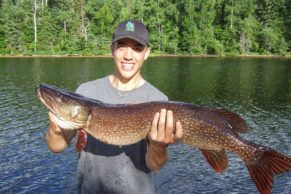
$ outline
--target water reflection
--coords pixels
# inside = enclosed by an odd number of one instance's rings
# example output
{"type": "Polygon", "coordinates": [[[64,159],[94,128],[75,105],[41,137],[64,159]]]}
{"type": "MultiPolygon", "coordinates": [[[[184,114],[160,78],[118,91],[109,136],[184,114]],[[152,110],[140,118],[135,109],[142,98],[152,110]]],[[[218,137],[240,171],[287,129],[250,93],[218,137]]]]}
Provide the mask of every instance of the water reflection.
{"type": "MultiPolygon", "coordinates": [[[[33,89],[42,82],[73,90],[82,82],[98,78],[108,74],[113,68],[112,59],[108,58],[3,58],[0,62],[0,187],[0,193],[75,193],[77,160],[78,156],[72,146],[62,154],[53,154],[49,152],[43,139],[43,135],[47,129],[47,111],[37,100],[33,89]]],[[[251,129],[244,137],[262,144],[267,145],[287,154],[291,155],[291,72],[290,59],[279,59],[189,58],[162,57],[158,58],[150,58],[143,69],[144,77],[167,94],[171,100],[185,101],[201,105],[226,108],[236,112],[243,116],[249,124],[251,129]]],[[[155,178],[157,193],[256,193],[256,189],[242,161],[235,155],[229,154],[230,165],[226,172],[219,174],[214,173],[198,150],[182,144],[170,146],[170,159],[162,171],[156,174],[155,178]]],[[[290,193],[291,181],[291,176],[290,172],[275,178],[273,193],[290,193]]]]}

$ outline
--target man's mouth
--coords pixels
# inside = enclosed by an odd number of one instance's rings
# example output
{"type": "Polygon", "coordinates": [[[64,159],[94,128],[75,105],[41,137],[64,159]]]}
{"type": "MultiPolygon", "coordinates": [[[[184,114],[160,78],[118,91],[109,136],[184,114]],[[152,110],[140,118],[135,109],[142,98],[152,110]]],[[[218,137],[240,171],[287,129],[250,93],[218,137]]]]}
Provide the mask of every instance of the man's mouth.
{"type": "Polygon", "coordinates": [[[122,63],[122,68],[127,71],[131,71],[134,67],[134,64],[132,63],[122,63]]]}

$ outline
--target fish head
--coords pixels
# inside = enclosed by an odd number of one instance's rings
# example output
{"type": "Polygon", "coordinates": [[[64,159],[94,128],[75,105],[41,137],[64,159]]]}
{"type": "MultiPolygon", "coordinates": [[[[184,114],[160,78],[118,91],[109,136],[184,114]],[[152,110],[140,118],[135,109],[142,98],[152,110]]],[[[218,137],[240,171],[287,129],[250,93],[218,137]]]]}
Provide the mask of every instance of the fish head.
{"type": "Polygon", "coordinates": [[[42,103],[52,112],[56,119],[54,119],[61,128],[65,129],[69,129],[73,130],[85,127],[87,121],[90,113],[90,108],[89,104],[84,97],[75,93],[68,91],[46,84],[40,84],[36,89],[37,96],[42,103]]]}

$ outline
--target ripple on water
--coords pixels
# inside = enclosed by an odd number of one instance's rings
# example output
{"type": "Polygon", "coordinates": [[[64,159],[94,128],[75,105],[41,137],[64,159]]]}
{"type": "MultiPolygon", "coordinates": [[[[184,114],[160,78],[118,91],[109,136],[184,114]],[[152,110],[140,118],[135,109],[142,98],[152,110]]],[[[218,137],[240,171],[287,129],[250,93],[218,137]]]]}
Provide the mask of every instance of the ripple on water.
{"type": "Polygon", "coordinates": [[[5,87],[1,87],[0,100],[0,149],[0,193],[43,193],[49,191],[53,193],[58,193],[62,190],[69,191],[65,193],[72,193],[73,189],[75,192],[76,178],[75,170],[77,157],[73,151],[67,151],[56,160],[56,155],[49,152],[45,143],[43,137],[47,127],[47,111],[40,112],[40,110],[44,110],[34,97],[24,91],[21,93],[23,89],[13,90],[14,86],[11,86],[11,91],[6,90],[5,87]],[[55,185],[56,181],[60,183],[59,187],[53,186],[50,189],[50,185],[55,185]],[[73,155],[71,160],[67,161],[68,155],[73,155]],[[63,170],[64,174],[56,176],[59,172],[63,170]],[[66,170],[67,167],[70,171],[66,170]]]}
{"type": "MultiPolygon", "coordinates": [[[[82,65],[82,69],[74,65],[76,73],[82,71],[75,77],[67,70],[72,68],[71,64],[65,68],[67,61],[63,59],[57,60],[47,60],[37,59],[37,65],[34,64],[34,60],[26,60],[25,69],[20,60],[8,65],[1,63],[0,68],[0,183],[0,193],[76,193],[76,173],[78,156],[72,147],[61,154],[53,154],[49,152],[43,138],[44,133],[47,129],[47,111],[36,98],[34,91],[34,87],[41,82],[54,83],[58,86],[72,88],[86,80],[101,77],[112,70],[106,65],[112,61],[103,61],[104,65],[96,67],[96,59],[92,59],[91,64],[82,65]],[[89,71],[83,67],[89,67],[89,71]]],[[[207,106],[226,108],[240,114],[247,121],[251,129],[243,137],[251,141],[269,146],[291,156],[291,146],[290,142],[291,136],[291,112],[290,97],[284,93],[279,94],[282,98],[273,97],[265,93],[267,84],[262,84],[264,79],[256,79],[260,76],[265,77],[266,68],[260,73],[252,70],[262,69],[261,62],[258,64],[230,65],[224,60],[221,66],[221,59],[213,59],[171,58],[151,58],[143,72],[148,80],[167,94],[171,99],[185,101],[207,106]],[[245,67],[251,68],[251,72],[245,72],[245,67]],[[247,84],[240,85],[242,81],[247,84]],[[166,64],[160,64],[161,60],[166,64]]],[[[258,193],[251,179],[243,162],[236,155],[229,153],[229,167],[225,172],[218,174],[213,171],[199,150],[183,144],[169,146],[169,161],[160,172],[155,174],[155,181],[157,194],[206,193],[233,194],[258,193]]],[[[291,182],[291,172],[276,177],[274,181],[273,194],[290,194],[291,182]]],[[[288,82],[282,82],[282,87],[275,91],[284,91],[288,86],[288,82]]],[[[287,65],[285,78],[291,66],[287,65]]],[[[285,77],[278,74],[278,80],[285,77]]],[[[279,61],[274,61],[277,68],[279,61]]]]}

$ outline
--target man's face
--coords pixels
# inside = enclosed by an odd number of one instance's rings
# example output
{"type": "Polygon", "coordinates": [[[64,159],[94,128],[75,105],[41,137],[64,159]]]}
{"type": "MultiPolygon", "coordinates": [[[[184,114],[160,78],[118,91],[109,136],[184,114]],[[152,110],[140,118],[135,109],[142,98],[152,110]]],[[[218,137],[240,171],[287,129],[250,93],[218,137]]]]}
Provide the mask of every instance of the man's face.
{"type": "Polygon", "coordinates": [[[136,76],[140,76],[140,70],[144,62],[148,57],[150,52],[149,48],[146,46],[144,46],[138,42],[134,40],[126,38],[127,39],[122,39],[113,44],[112,52],[114,59],[117,73],[123,81],[127,81],[136,76]]]}

